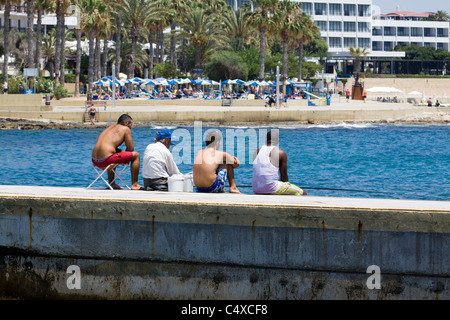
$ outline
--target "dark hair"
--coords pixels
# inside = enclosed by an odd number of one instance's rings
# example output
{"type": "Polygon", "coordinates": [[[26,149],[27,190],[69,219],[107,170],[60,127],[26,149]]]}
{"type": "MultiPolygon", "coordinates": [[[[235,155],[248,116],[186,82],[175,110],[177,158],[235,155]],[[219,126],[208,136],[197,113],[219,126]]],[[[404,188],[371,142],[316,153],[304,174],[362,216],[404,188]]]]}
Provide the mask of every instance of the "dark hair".
{"type": "Polygon", "coordinates": [[[128,114],[124,114],[120,116],[117,123],[122,125],[126,125],[125,124],[133,121],[133,119],[128,114]]]}
{"type": "Polygon", "coordinates": [[[279,143],[279,134],[278,130],[272,130],[268,132],[266,136],[266,143],[271,146],[273,141],[275,146],[276,145],[279,143]]]}
{"type": "Polygon", "coordinates": [[[219,132],[214,130],[215,131],[212,131],[208,132],[205,138],[206,145],[207,147],[211,146],[215,146],[221,139],[221,136],[219,132]]]}

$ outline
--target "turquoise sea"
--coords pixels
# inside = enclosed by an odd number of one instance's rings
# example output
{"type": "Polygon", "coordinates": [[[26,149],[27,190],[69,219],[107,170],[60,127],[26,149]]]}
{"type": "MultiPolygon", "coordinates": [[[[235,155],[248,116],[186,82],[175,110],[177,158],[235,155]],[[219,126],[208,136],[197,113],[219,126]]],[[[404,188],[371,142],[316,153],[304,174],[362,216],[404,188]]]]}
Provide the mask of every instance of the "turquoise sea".
{"type": "MultiPolygon", "coordinates": [[[[280,147],[287,152],[289,181],[303,187],[310,195],[318,196],[439,200],[450,201],[450,125],[395,125],[363,124],[353,125],[336,125],[286,126],[274,127],[280,134],[280,147]]],[[[0,177],[0,184],[5,185],[61,186],[86,188],[95,177],[91,162],[91,151],[102,128],[57,130],[53,129],[31,130],[0,130],[1,144],[0,149],[3,161],[0,177]]],[[[270,127],[216,127],[223,135],[223,150],[240,157],[241,165],[235,172],[236,181],[242,193],[252,193],[251,187],[252,167],[249,155],[254,149],[262,144],[262,138],[270,127]]],[[[171,149],[182,173],[191,172],[194,153],[201,147],[202,136],[210,127],[197,128],[189,127],[168,127],[174,134],[171,149]]],[[[136,151],[143,155],[146,146],[152,142],[156,132],[163,127],[133,127],[132,132],[136,151]]],[[[123,177],[130,183],[130,174],[128,168],[123,177]]],[[[101,188],[105,187],[99,182],[96,187],[101,188]]],[[[143,184],[141,175],[139,181],[143,184]]]]}

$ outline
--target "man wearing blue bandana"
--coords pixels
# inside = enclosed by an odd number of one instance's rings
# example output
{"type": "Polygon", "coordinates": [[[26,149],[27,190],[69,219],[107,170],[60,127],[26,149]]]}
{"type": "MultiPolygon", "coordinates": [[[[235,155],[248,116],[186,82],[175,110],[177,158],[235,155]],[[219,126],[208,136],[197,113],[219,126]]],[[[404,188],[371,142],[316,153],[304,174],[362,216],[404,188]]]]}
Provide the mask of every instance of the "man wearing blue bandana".
{"type": "Polygon", "coordinates": [[[169,149],[171,144],[171,132],[167,129],[157,131],[155,138],[155,143],[149,144],[145,150],[143,160],[143,168],[142,173],[144,180],[144,188],[149,191],[168,191],[168,178],[175,174],[181,174],[177,166],[169,149]]]}

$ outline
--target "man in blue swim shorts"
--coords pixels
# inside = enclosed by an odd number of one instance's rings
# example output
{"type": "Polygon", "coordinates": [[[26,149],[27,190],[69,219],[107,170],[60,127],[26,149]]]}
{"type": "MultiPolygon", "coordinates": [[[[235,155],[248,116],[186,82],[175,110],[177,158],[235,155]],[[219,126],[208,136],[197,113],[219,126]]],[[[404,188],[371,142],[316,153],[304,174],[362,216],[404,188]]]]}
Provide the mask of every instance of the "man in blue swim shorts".
{"type": "Polygon", "coordinates": [[[229,190],[230,193],[240,193],[236,185],[234,177],[234,168],[239,167],[239,160],[225,152],[219,151],[218,149],[220,145],[221,137],[219,131],[212,131],[207,134],[206,139],[206,148],[199,151],[194,159],[193,174],[194,183],[197,189],[197,192],[216,193],[225,192],[225,185],[228,179],[230,185],[229,190]]]}

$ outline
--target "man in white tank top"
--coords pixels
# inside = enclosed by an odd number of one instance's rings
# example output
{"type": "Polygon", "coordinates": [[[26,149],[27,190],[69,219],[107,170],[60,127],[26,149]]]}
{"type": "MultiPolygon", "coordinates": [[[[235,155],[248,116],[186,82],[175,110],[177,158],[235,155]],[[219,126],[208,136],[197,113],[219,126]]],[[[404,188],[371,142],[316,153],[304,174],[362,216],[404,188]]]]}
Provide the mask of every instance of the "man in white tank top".
{"type": "Polygon", "coordinates": [[[253,158],[253,168],[252,187],[254,192],[258,194],[269,194],[292,195],[307,195],[306,191],[294,185],[289,183],[287,171],[287,156],[286,152],[278,147],[279,140],[278,131],[272,130],[267,133],[266,144],[255,151],[253,158]]]}

